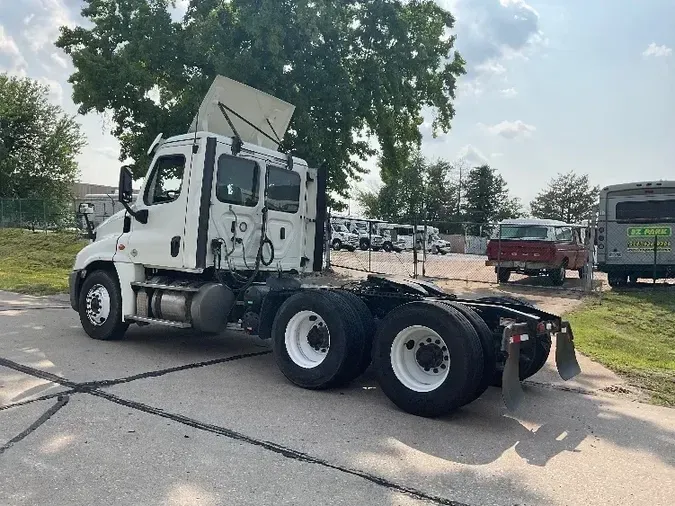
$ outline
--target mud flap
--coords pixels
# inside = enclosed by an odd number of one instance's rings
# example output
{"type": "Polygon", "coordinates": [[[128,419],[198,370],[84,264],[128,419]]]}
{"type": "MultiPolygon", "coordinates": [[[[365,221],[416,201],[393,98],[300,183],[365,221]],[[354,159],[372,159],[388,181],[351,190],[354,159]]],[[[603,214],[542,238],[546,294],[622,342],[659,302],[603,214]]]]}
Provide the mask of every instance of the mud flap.
{"type": "Polygon", "coordinates": [[[502,339],[502,351],[507,352],[507,357],[504,368],[502,378],[502,395],[504,403],[509,410],[515,410],[521,403],[524,397],[519,373],[520,343],[529,340],[527,324],[521,324],[511,323],[504,328],[502,339]]]}
{"type": "Polygon", "coordinates": [[[563,322],[560,331],[556,333],[556,352],[555,356],[557,369],[561,378],[566,381],[578,375],[581,371],[576,357],[571,326],[568,322],[563,322]]]}

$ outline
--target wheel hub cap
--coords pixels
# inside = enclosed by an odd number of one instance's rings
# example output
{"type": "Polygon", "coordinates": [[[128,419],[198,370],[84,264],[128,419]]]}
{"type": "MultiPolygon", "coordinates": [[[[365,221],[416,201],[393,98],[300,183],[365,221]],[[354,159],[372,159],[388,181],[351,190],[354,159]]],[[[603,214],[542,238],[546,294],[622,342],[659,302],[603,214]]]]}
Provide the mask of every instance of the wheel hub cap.
{"type": "Polygon", "coordinates": [[[86,313],[87,317],[92,324],[96,326],[101,326],[106,322],[110,314],[110,296],[107,290],[104,286],[97,284],[91,288],[87,294],[86,301],[86,313]]]}

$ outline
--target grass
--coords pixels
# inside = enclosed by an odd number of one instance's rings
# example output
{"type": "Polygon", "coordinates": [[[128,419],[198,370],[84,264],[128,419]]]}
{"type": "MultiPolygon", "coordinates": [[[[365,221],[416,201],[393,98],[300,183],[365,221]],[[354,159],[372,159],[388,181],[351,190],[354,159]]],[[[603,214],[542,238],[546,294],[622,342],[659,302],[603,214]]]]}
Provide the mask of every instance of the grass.
{"type": "Polygon", "coordinates": [[[45,295],[68,292],[68,275],[72,268],[75,255],[86,243],[76,234],[72,232],[34,232],[16,229],[0,229],[0,289],[35,295],[45,295]]]}
{"type": "Polygon", "coordinates": [[[596,301],[568,315],[573,326],[576,346],[578,350],[624,377],[631,384],[638,387],[650,395],[652,403],[675,407],[675,291],[666,288],[656,289],[646,288],[620,292],[611,291],[600,301],[596,301]]]}

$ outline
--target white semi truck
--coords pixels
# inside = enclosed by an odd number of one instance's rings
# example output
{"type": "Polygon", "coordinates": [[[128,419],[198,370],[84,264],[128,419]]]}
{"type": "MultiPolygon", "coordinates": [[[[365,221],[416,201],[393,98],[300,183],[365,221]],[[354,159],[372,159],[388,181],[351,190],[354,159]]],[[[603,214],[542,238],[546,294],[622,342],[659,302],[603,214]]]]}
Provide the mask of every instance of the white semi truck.
{"type": "Polygon", "coordinates": [[[523,394],[519,381],[541,369],[548,356],[552,337],[557,339],[556,355],[561,376],[566,379],[579,373],[570,326],[556,316],[537,309],[523,301],[507,298],[463,300],[421,280],[398,280],[374,276],[339,289],[302,285],[297,274],[322,270],[326,209],[325,174],[299,159],[276,149],[290,122],[294,106],[219,75],[214,82],[187,134],[164,139],[160,134],[149,149],[152,161],[137,198],[132,203],[131,172],[121,169],[118,197],[125,208],[95,228],[93,240],[78,253],[70,279],[70,300],[87,335],[98,340],[121,339],[129,325],[165,325],[216,334],[233,327],[271,341],[277,366],[292,383],[311,390],[341,386],[358,377],[372,362],[383,392],[401,409],[420,416],[442,415],[478,398],[490,384],[501,384],[506,405],[516,407],[523,394]]]}

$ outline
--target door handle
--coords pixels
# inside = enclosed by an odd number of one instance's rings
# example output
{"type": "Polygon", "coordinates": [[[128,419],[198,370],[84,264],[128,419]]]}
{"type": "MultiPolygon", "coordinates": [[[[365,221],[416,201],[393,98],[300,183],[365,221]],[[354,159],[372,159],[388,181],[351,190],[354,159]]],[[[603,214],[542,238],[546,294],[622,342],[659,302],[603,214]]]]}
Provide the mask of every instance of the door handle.
{"type": "Polygon", "coordinates": [[[175,236],[171,239],[170,248],[170,252],[172,257],[177,257],[179,253],[180,247],[180,243],[181,239],[180,236],[175,236]]]}

